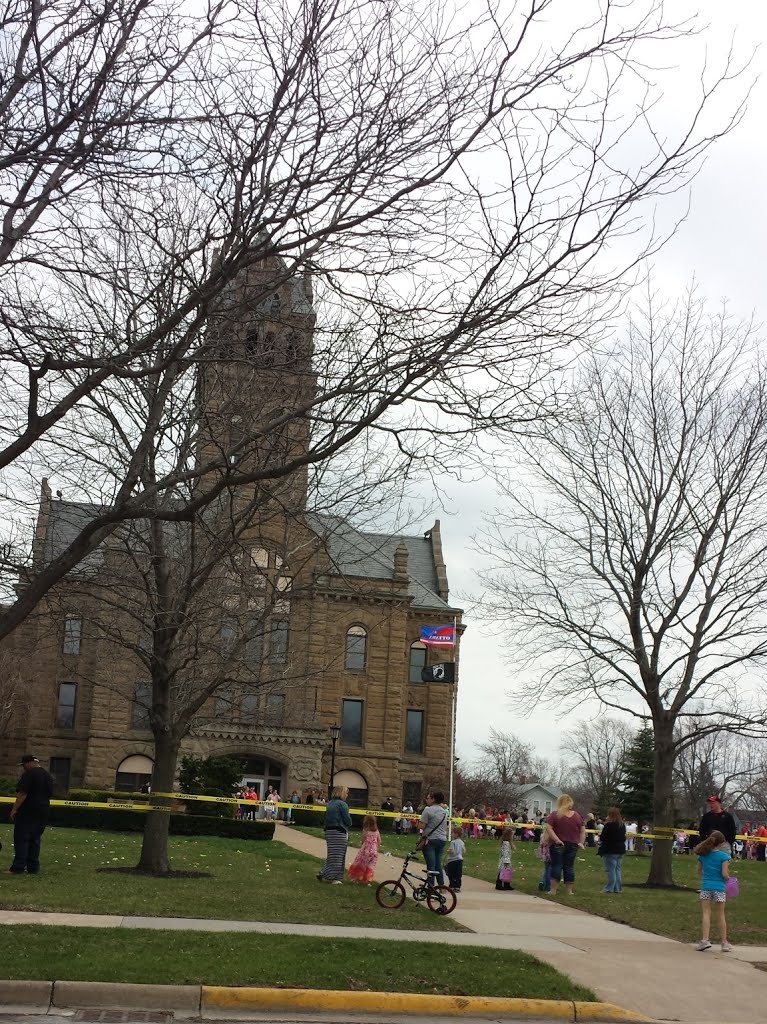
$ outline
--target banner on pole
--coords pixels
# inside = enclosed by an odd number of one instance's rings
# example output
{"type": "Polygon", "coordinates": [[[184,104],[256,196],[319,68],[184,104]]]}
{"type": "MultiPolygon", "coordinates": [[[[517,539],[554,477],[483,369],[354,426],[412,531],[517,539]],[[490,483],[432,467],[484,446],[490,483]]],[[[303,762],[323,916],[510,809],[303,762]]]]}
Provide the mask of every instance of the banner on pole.
{"type": "Polygon", "coordinates": [[[455,646],[455,641],[456,629],[454,624],[446,624],[448,625],[430,626],[420,626],[420,638],[421,642],[429,646],[455,646]]]}

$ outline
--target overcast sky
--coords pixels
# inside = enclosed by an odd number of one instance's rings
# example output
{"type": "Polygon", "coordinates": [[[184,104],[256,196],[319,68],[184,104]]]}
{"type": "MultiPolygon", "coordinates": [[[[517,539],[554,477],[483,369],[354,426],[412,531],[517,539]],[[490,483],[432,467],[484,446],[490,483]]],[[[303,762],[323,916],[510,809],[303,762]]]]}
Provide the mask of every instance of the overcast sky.
{"type": "MultiPolygon", "coordinates": [[[[699,57],[722,58],[735,31],[736,51],[743,57],[759,46],[752,62],[752,73],[763,75],[753,89],[746,117],[737,129],[710,150],[705,165],[691,187],[689,216],[671,242],[653,261],[654,285],[672,298],[695,277],[701,292],[715,303],[726,297],[732,313],[746,318],[753,313],[760,324],[767,323],[764,249],[767,242],[767,136],[767,7],[762,0],[735,0],[727,5],[704,0],[696,5],[676,0],[666,8],[676,15],[699,8],[709,25],[697,42],[699,57]]],[[[515,732],[532,742],[543,756],[556,757],[561,731],[567,726],[549,709],[523,717],[522,708],[511,706],[505,694],[513,680],[513,668],[504,662],[502,645],[481,620],[469,615],[461,649],[461,670],[457,725],[457,754],[467,760],[477,755],[475,745],[487,736],[490,727],[515,732]]],[[[440,515],[452,600],[479,590],[475,571],[478,556],[470,549],[470,537],[480,528],[482,511],[495,505],[495,493],[490,485],[475,484],[447,487],[452,501],[440,515]]],[[[672,225],[687,197],[683,200],[669,201],[655,209],[660,225],[672,225]]],[[[692,92],[686,92],[681,75],[689,70],[689,63],[672,77],[679,82],[679,113],[681,122],[692,101],[692,92]]],[[[695,68],[687,79],[691,88],[695,83],[695,68]]],[[[574,721],[580,714],[571,712],[568,720],[574,721]]],[[[593,707],[579,713],[592,716],[593,707]]]]}

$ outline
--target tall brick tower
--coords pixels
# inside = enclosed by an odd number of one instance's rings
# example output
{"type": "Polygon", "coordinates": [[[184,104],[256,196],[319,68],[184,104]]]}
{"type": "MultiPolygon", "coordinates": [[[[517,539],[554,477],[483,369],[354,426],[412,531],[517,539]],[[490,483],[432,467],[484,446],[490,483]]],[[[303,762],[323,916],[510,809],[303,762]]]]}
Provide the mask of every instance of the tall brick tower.
{"type": "MultiPolygon", "coordinates": [[[[306,450],[309,440],[309,416],[300,412],[310,403],[316,384],[312,368],[314,313],[309,273],[288,278],[283,261],[272,258],[240,275],[232,283],[210,325],[206,353],[199,374],[198,400],[200,413],[198,458],[204,481],[209,479],[204,468],[214,462],[220,463],[213,475],[274,466],[277,472],[306,450]]],[[[266,487],[284,507],[296,512],[305,508],[307,472],[303,467],[287,477],[266,480],[266,487]]],[[[253,495],[246,487],[243,496],[253,495]]]]}

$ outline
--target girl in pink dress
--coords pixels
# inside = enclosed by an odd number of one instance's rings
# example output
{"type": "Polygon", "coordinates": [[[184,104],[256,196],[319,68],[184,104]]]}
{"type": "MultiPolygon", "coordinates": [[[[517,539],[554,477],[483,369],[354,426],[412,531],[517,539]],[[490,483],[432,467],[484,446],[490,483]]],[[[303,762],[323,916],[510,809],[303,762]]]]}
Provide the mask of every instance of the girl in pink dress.
{"type": "Polygon", "coordinates": [[[373,878],[375,868],[377,861],[381,838],[376,817],[367,814],[363,821],[363,839],[361,847],[348,871],[350,879],[363,884],[370,884],[373,878]]]}

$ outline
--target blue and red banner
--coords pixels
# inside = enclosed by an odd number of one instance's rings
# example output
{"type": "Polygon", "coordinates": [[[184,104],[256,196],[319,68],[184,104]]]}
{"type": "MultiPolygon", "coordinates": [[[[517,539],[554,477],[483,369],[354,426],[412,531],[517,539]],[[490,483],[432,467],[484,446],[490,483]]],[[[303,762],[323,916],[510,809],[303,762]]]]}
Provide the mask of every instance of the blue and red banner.
{"type": "Polygon", "coordinates": [[[455,624],[447,624],[449,625],[429,626],[420,626],[420,639],[422,643],[431,646],[455,646],[455,624]]]}

